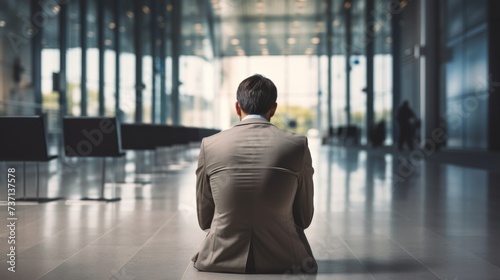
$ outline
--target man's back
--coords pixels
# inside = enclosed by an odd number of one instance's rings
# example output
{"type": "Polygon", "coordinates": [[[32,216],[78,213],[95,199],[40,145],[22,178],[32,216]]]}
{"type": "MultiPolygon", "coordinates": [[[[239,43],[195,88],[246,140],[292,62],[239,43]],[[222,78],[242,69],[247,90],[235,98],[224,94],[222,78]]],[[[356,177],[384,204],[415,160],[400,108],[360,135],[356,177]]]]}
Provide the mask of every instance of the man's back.
{"type": "Polygon", "coordinates": [[[264,119],[246,119],[231,129],[205,139],[202,144],[197,175],[197,189],[198,217],[201,229],[210,229],[201,247],[198,255],[194,258],[196,267],[201,270],[232,272],[283,273],[287,271],[294,271],[299,267],[306,272],[315,272],[316,264],[303,230],[309,226],[313,213],[313,190],[311,158],[306,138],[280,130],[264,119]]]}

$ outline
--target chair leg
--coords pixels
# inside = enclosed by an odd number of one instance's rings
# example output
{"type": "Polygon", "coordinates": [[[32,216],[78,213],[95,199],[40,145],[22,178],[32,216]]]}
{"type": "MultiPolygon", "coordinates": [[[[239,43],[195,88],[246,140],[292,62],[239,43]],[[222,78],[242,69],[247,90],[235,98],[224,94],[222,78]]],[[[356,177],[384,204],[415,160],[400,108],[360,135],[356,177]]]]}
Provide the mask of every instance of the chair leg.
{"type": "Polygon", "coordinates": [[[105,177],[106,173],[105,172],[106,164],[104,156],[102,159],[102,178],[101,193],[100,198],[104,199],[105,183],[105,177]]]}
{"type": "Polygon", "coordinates": [[[26,200],[26,162],[23,162],[23,199],[26,200]]]}
{"type": "Polygon", "coordinates": [[[36,196],[38,202],[39,200],[39,164],[37,161],[36,166],[36,196]]]}

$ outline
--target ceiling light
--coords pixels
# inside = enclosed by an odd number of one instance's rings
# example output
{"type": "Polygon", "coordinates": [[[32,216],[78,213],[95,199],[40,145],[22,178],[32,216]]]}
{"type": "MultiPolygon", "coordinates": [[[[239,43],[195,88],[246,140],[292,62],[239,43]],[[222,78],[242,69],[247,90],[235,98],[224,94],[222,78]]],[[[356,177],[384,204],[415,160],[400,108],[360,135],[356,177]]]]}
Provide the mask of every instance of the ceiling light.
{"type": "Polygon", "coordinates": [[[129,10],[129,12],[128,10],[126,14],[128,18],[132,19],[134,17],[134,13],[133,12],[129,10]]]}
{"type": "Polygon", "coordinates": [[[55,14],[58,14],[60,12],[61,8],[59,5],[57,5],[52,8],[52,12],[55,14]]]}
{"type": "Polygon", "coordinates": [[[314,44],[319,44],[320,42],[320,38],[316,37],[314,37],[311,39],[311,43],[314,44]]]}
{"type": "Polygon", "coordinates": [[[6,25],[6,21],[2,21],[4,20],[0,21],[0,27],[5,27],[6,25]]]}
{"type": "Polygon", "coordinates": [[[116,28],[116,24],[114,22],[111,22],[111,24],[110,22],[108,26],[110,30],[111,28],[112,30],[116,28]]]}
{"type": "Polygon", "coordinates": [[[333,22],[333,25],[336,27],[340,26],[340,20],[339,19],[335,19],[333,22]]]}
{"type": "Polygon", "coordinates": [[[292,37],[290,37],[289,39],[288,37],[287,43],[290,45],[292,45],[296,43],[296,39],[292,37]]]}
{"type": "Polygon", "coordinates": [[[263,45],[266,44],[267,44],[267,39],[265,38],[260,38],[259,40],[259,44],[263,45]]]}
{"type": "Polygon", "coordinates": [[[170,12],[174,9],[173,8],[172,4],[168,4],[166,7],[167,11],[170,12]]]}
{"type": "Polygon", "coordinates": [[[106,39],[105,41],[105,45],[107,46],[111,46],[112,45],[112,41],[110,39],[106,39]]]}
{"type": "Polygon", "coordinates": [[[150,9],[146,4],[142,9],[145,14],[149,14],[150,13],[150,9]]]}
{"type": "Polygon", "coordinates": [[[373,27],[373,30],[376,32],[380,31],[380,30],[382,27],[381,23],[377,22],[373,27]]]}
{"type": "Polygon", "coordinates": [[[239,44],[239,40],[235,38],[234,37],[231,41],[231,44],[234,45],[238,45],[239,44]]]}

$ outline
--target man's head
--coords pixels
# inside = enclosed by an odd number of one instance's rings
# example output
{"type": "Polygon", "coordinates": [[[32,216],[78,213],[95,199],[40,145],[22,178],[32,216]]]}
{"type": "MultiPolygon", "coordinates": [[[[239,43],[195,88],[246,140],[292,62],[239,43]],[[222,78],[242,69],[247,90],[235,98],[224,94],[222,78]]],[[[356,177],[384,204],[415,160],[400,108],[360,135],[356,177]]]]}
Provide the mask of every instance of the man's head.
{"type": "Polygon", "coordinates": [[[269,120],[274,114],[277,107],[277,89],[273,82],[269,79],[261,75],[257,74],[243,80],[240,84],[237,90],[237,95],[236,110],[238,115],[242,118],[247,115],[254,114],[262,115],[269,120]]]}

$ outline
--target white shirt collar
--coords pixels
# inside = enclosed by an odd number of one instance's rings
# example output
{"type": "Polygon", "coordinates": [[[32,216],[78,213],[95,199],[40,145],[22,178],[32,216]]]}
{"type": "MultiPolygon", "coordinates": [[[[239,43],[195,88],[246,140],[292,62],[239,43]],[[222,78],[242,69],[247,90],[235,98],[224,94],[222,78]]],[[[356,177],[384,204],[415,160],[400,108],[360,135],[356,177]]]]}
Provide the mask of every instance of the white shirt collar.
{"type": "Polygon", "coordinates": [[[255,114],[251,114],[246,116],[240,121],[243,121],[249,119],[260,119],[268,121],[267,120],[267,119],[261,115],[255,114]]]}

